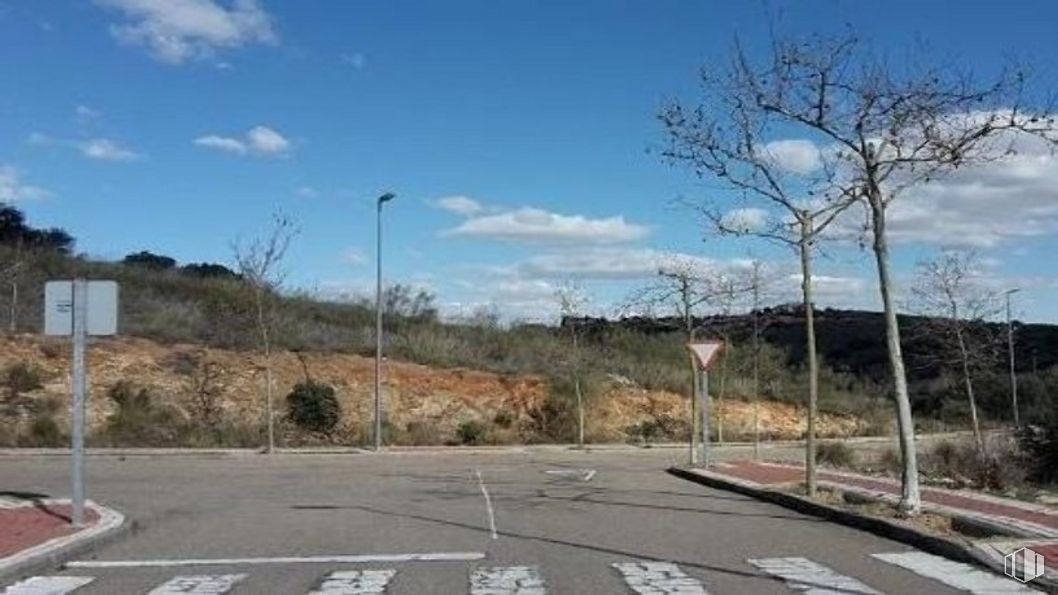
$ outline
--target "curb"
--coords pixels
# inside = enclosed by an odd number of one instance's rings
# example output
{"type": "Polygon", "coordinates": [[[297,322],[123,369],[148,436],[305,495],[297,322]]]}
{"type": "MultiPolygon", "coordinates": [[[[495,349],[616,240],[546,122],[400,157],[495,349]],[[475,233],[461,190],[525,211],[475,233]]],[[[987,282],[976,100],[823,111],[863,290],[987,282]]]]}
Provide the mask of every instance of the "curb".
{"type": "Polygon", "coordinates": [[[135,527],[136,523],[127,519],[125,515],[113,509],[99,505],[89,500],[84,504],[99,513],[99,521],[95,526],[70,535],[58,537],[22,551],[0,561],[0,583],[9,582],[59,568],[72,558],[86,554],[98,547],[118,540],[123,537],[135,527]]]}
{"type": "MultiPolygon", "coordinates": [[[[930,534],[880,518],[864,515],[782,491],[754,486],[747,483],[722,478],[714,474],[705,474],[677,467],[671,467],[666,471],[671,475],[706,486],[739,493],[802,513],[854,528],[909,545],[923,551],[959,562],[972,564],[1004,577],[1004,568],[970,543],[964,544],[952,539],[930,534]]],[[[1041,576],[1030,586],[1058,594],[1058,582],[1041,576]]]]}

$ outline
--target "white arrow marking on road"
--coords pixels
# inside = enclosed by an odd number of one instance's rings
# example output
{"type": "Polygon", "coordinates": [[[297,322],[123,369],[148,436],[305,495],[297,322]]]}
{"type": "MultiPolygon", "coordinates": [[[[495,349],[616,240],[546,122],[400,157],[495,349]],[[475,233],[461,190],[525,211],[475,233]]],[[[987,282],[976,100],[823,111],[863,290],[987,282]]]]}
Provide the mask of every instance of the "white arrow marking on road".
{"type": "Polygon", "coordinates": [[[356,595],[379,594],[384,593],[388,584],[396,574],[396,570],[353,570],[351,571],[337,571],[330,574],[323,580],[319,588],[309,593],[309,595],[356,595]]]}
{"type": "Polygon", "coordinates": [[[868,595],[881,595],[880,592],[853,578],[841,574],[828,567],[803,557],[790,557],[786,558],[751,559],[746,561],[766,573],[783,579],[791,589],[808,593],[812,595],[846,595],[854,593],[868,595]]]}
{"type": "Polygon", "coordinates": [[[125,568],[236,565],[296,564],[303,563],[332,563],[336,564],[355,563],[369,563],[380,562],[385,563],[447,561],[475,561],[484,559],[485,554],[480,552],[442,552],[440,553],[347,555],[295,557],[249,558],[187,559],[129,560],[96,560],[74,561],[66,563],[66,568],[125,568]]]}
{"type": "Polygon", "coordinates": [[[595,469],[553,469],[544,471],[546,474],[569,478],[570,477],[579,477],[582,481],[587,482],[591,480],[597,473],[595,469]]]}
{"type": "Polygon", "coordinates": [[[957,562],[923,552],[914,551],[902,553],[873,554],[873,557],[887,563],[902,567],[917,574],[940,582],[955,588],[977,595],[1029,594],[1039,592],[1020,583],[973,567],[967,564],[957,562]]]}
{"type": "Polygon", "coordinates": [[[177,576],[164,584],[150,591],[148,595],[178,595],[182,594],[203,595],[221,595],[230,591],[236,583],[246,578],[247,574],[230,574],[226,575],[209,575],[177,576]]]}
{"type": "Polygon", "coordinates": [[[19,582],[3,590],[3,595],[64,595],[90,583],[94,580],[93,577],[67,576],[37,576],[19,582]]]}

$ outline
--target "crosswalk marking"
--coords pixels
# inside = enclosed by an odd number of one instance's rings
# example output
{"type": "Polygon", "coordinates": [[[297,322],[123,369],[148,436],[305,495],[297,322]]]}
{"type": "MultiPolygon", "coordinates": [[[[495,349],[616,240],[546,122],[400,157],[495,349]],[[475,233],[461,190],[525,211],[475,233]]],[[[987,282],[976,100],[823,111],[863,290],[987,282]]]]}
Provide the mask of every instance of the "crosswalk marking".
{"type": "Polygon", "coordinates": [[[631,563],[616,563],[612,566],[619,571],[626,584],[635,592],[640,595],[662,595],[669,594],[692,595],[709,595],[703,585],[696,579],[683,573],[676,564],[665,562],[635,562],[631,563]]]}
{"type": "Polygon", "coordinates": [[[311,591],[308,595],[356,595],[379,594],[385,593],[388,584],[396,574],[396,570],[350,570],[333,572],[327,576],[316,590],[311,591]]]}
{"type": "Polygon", "coordinates": [[[36,576],[17,583],[8,587],[3,591],[3,595],[65,595],[94,581],[94,577],[72,576],[36,576]]]}
{"type": "Polygon", "coordinates": [[[969,564],[961,563],[923,552],[914,552],[874,554],[873,557],[884,562],[898,566],[930,579],[938,581],[952,587],[978,595],[998,595],[1035,593],[1039,592],[1019,582],[975,568],[969,564]]]}
{"type": "Polygon", "coordinates": [[[478,569],[471,574],[470,581],[470,595],[546,595],[546,589],[544,581],[537,569],[529,566],[512,566],[508,567],[493,567],[478,569]]]}
{"type": "Polygon", "coordinates": [[[148,595],[176,595],[181,594],[204,595],[220,595],[228,592],[240,581],[246,578],[247,574],[229,574],[227,575],[208,575],[178,576],[150,591],[148,595]]]}
{"type": "Polygon", "coordinates": [[[766,573],[783,579],[791,589],[805,592],[811,595],[846,595],[855,593],[869,595],[881,595],[880,592],[853,578],[841,574],[828,567],[803,557],[752,559],[746,561],[766,573]]]}

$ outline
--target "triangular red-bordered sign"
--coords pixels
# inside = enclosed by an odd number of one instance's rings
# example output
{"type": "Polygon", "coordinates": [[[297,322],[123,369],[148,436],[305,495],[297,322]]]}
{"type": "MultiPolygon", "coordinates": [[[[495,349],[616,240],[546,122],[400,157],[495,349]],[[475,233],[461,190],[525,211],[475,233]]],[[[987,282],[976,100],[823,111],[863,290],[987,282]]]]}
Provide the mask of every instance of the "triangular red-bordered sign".
{"type": "Polygon", "coordinates": [[[704,342],[687,344],[687,347],[692,354],[692,358],[701,369],[707,371],[715,361],[722,350],[724,345],[723,341],[706,341],[704,342]]]}

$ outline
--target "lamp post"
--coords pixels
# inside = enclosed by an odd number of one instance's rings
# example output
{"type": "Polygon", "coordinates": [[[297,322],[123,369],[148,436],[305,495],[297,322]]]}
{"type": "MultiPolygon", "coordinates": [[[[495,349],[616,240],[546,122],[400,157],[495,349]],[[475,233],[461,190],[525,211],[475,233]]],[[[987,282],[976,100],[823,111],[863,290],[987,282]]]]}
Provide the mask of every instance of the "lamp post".
{"type": "Polygon", "coordinates": [[[1013,418],[1015,427],[1020,427],[1017,387],[1016,367],[1014,344],[1011,302],[1011,295],[1020,291],[1020,288],[1014,288],[1009,290],[1005,291],[1006,307],[1007,330],[1009,365],[1009,372],[1013,413],[1013,418]]]}
{"type": "Polygon", "coordinates": [[[383,204],[395,198],[395,194],[388,192],[377,198],[377,244],[376,248],[377,266],[376,291],[376,341],[374,391],[374,451],[381,451],[382,440],[381,365],[383,340],[382,281],[382,214],[383,204]]]}

